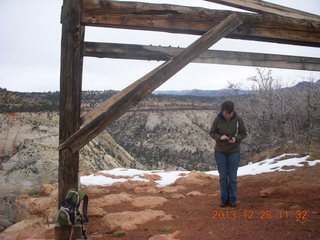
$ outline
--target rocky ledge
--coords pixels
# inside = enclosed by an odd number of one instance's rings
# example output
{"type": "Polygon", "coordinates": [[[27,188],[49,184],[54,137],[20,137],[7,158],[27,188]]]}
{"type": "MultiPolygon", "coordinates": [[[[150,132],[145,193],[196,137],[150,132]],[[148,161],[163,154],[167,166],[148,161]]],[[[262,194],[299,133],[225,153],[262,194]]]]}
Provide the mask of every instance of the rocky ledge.
{"type": "MultiPolygon", "coordinates": [[[[127,235],[131,232],[142,228],[147,224],[152,224],[160,229],[161,234],[151,233],[148,239],[153,240],[176,240],[180,230],[171,231],[170,224],[180,216],[176,212],[172,212],[165,206],[171,203],[169,202],[192,198],[218,196],[218,190],[213,194],[208,195],[199,191],[190,191],[190,186],[195,189],[201,186],[210,186],[213,182],[217,182],[217,177],[203,172],[193,171],[187,174],[183,173],[174,183],[168,186],[159,187],[156,181],[161,178],[156,171],[152,174],[145,174],[140,177],[146,181],[136,181],[129,177],[127,182],[116,182],[109,186],[81,186],[82,190],[88,193],[89,199],[89,214],[90,222],[87,229],[88,235],[94,239],[107,239],[120,233],[127,235]]],[[[6,229],[0,236],[1,240],[22,239],[54,239],[55,215],[57,211],[57,184],[47,184],[42,187],[39,197],[32,197],[26,194],[16,197],[16,217],[17,223],[6,229]]],[[[92,174],[98,176],[104,175],[116,179],[120,177],[118,176],[97,172],[92,174]]]]}

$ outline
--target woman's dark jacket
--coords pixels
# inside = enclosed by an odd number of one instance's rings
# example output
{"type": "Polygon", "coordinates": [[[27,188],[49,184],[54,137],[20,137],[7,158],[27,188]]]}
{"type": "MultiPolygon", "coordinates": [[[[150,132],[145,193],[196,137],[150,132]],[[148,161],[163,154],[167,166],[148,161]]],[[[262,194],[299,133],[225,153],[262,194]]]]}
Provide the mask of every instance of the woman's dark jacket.
{"type": "Polygon", "coordinates": [[[225,119],[222,112],[220,112],[214,120],[209,134],[216,141],[215,150],[217,152],[219,152],[225,154],[229,154],[233,153],[240,152],[240,142],[247,136],[246,129],[243,122],[242,118],[239,117],[236,113],[237,112],[233,112],[233,116],[229,120],[225,119]],[[235,136],[236,142],[234,143],[228,143],[228,141],[224,140],[225,141],[220,140],[221,135],[226,135],[230,139],[235,136]]]}

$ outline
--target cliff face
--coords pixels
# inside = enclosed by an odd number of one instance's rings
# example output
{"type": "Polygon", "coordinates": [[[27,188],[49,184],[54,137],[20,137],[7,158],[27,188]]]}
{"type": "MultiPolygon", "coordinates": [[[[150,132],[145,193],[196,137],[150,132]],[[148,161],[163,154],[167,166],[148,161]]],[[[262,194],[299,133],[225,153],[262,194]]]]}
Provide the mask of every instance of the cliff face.
{"type": "MultiPolygon", "coordinates": [[[[13,222],[14,200],[17,195],[22,193],[29,194],[37,194],[42,184],[57,182],[58,166],[58,151],[56,150],[58,145],[58,115],[55,113],[45,113],[14,113],[0,114],[0,186],[2,190],[0,194],[0,229],[9,225],[13,222]]],[[[87,145],[80,153],[80,166],[81,170],[89,168],[97,170],[104,169],[110,169],[120,167],[146,169],[112,139],[112,137],[105,131],[87,145]]]]}
{"type": "Polygon", "coordinates": [[[129,112],[111,126],[108,131],[116,140],[123,147],[142,163],[150,169],[183,170],[206,170],[213,169],[215,165],[213,156],[214,148],[214,142],[209,135],[209,129],[215,115],[212,110],[191,110],[153,111],[143,111],[129,112]]]}
{"type": "MultiPolygon", "coordinates": [[[[201,170],[208,170],[214,167],[213,154],[214,142],[208,135],[209,128],[216,111],[220,107],[220,103],[223,99],[216,99],[207,97],[150,95],[133,108],[126,114],[108,128],[110,135],[139,162],[143,163],[147,168],[158,168],[170,170],[176,169],[201,170]]],[[[114,144],[106,139],[110,139],[105,131],[83,149],[82,154],[82,162],[86,167],[102,169],[117,166],[119,162],[126,166],[131,166],[131,160],[127,161],[128,157],[125,151],[119,147],[111,148],[114,144]],[[98,151],[106,151],[100,146],[102,142],[106,142],[111,153],[108,155],[104,155],[102,159],[98,151]],[[109,157],[111,156],[117,159],[116,161],[109,157]],[[118,156],[121,151],[123,156],[118,156]]],[[[51,109],[55,111],[51,106],[58,106],[59,93],[24,93],[12,92],[0,89],[0,99],[7,99],[0,104],[0,111],[9,112],[19,111],[22,109],[28,109],[27,112],[33,112],[40,108],[44,112],[51,109]]],[[[82,112],[84,113],[92,109],[116,93],[115,91],[86,91],[82,93],[82,112]]],[[[35,128],[44,128],[40,122],[38,126],[33,124],[35,128]]],[[[15,148],[11,148],[13,152],[17,150],[15,148]]],[[[3,141],[9,141],[5,137],[3,141]]],[[[55,113],[46,113],[49,115],[55,113]]]]}

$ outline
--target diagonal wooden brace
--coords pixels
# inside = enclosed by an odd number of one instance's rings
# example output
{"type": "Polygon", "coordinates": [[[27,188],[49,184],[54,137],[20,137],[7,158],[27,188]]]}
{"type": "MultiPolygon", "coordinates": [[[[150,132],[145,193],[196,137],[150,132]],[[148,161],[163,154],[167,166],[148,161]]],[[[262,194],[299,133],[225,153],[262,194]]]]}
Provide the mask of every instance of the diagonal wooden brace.
{"type": "Polygon", "coordinates": [[[83,118],[83,122],[87,123],[59,146],[59,149],[69,148],[74,152],[79,150],[100,133],[105,130],[106,127],[110,125],[135,105],[174,75],[215,43],[236,29],[243,22],[233,13],[226,18],[219,24],[211,29],[188,47],[176,56],[164,63],[147,74],[97,107],[88,113],[83,118]]]}

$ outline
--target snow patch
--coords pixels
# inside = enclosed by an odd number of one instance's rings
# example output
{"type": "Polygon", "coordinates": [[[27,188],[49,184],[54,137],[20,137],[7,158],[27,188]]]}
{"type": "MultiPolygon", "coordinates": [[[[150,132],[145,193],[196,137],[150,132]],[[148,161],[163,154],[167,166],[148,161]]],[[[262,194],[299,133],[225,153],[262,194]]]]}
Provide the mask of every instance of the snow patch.
{"type": "Polygon", "coordinates": [[[101,173],[115,175],[113,176],[118,176],[133,177],[137,175],[138,176],[142,175],[146,173],[148,173],[151,171],[147,171],[135,169],[117,168],[110,170],[106,170],[100,171],[101,173]]]}
{"type": "Polygon", "coordinates": [[[82,185],[89,186],[96,185],[103,186],[107,186],[111,185],[116,182],[126,182],[129,180],[127,179],[122,179],[124,178],[117,179],[109,178],[111,177],[99,176],[90,175],[88,176],[84,176],[80,177],[80,181],[82,185]]]}
{"type": "Polygon", "coordinates": [[[168,172],[161,172],[157,173],[161,178],[161,180],[154,181],[157,182],[159,187],[164,187],[172,184],[179,178],[184,176],[179,176],[179,174],[184,173],[188,174],[191,171],[172,171],[168,172]]]}
{"type": "MultiPolygon", "coordinates": [[[[80,177],[81,184],[86,186],[95,185],[108,186],[114,183],[119,182],[138,181],[142,181],[149,182],[150,180],[141,177],[145,174],[155,174],[160,176],[162,179],[155,181],[159,187],[167,186],[173,184],[178,178],[183,177],[179,174],[189,174],[191,171],[175,171],[153,170],[144,170],[132,169],[120,168],[116,168],[111,170],[104,170],[100,172],[102,173],[109,174],[114,176],[131,177],[131,179],[124,178],[114,179],[109,177],[101,176],[95,176],[93,175],[80,177]]],[[[281,155],[274,158],[268,159],[255,163],[249,162],[248,165],[242,166],[238,168],[238,176],[253,175],[272,172],[281,171],[294,171],[293,167],[302,167],[306,163],[311,167],[316,165],[316,164],[320,163],[320,160],[309,161],[309,156],[299,157],[297,158],[298,154],[291,153],[281,155]],[[291,157],[284,160],[279,160],[285,157],[291,157]]],[[[218,176],[219,174],[217,170],[214,170],[205,172],[205,173],[214,175],[218,176]]]]}
{"type": "Polygon", "coordinates": [[[316,160],[312,161],[309,161],[307,162],[309,166],[314,166],[319,163],[320,163],[320,160],[316,160]]]}

